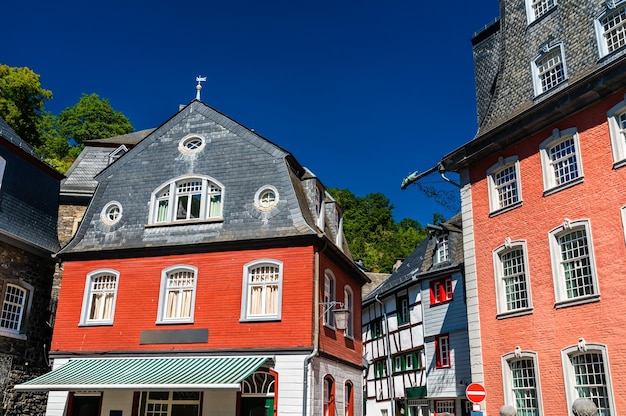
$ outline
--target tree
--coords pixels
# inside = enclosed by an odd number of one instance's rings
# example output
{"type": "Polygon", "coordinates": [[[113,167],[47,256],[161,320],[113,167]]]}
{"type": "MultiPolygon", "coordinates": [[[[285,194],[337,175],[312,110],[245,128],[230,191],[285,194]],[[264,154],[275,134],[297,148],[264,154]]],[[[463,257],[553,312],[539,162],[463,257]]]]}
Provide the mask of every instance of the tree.
{"type": "Polygon", "coordinates": [[[89,95],[83,94],[75,106],[67,108],[60,113],[58,119],[58,126],[60,135],[64,137],[70,144],[81,146],[87,140],[108,138],[132,132],[134,128],[127,117],[122,113],[114,110],[107,99],[102,99],[96,94],[93,93],[89,95]]]}
{"type": "Polygon", "coordinates": [[[399,224],[394,221],[392,213],[393,207],[388,198],[381,193],[371,193],[363,197],[358,197],[348,190],[332,188],[327,190],[344,210],[343,223],[344,232],[353,258],[363,260],[366,269],[375,272],[390,272],[397,258],[406,258],[426,236],[426,230],[415,219],[402,219],[399,224]]]}
{"type": "Polygon", "coordinates": [[[52,92],[41,87],[40,76],[28,68],[15,68],[0,64],[0,115],[13,129],[21,138],[34,147],[43,145],[43,138],[39,135],[38,124],[43,112],[44,103],[52,98],[52,92]]]}

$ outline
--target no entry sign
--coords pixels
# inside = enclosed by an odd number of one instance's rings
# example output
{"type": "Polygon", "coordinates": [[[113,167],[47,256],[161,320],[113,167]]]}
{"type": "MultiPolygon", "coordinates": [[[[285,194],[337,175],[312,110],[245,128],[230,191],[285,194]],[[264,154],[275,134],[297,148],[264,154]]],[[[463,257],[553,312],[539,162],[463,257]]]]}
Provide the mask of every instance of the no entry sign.
{"type": "Polygon", "coordinates": [[[476,383],[470,383],[466,389],[466,393],[467,399],[473,403],[478,403],[482,402],[485,398],[486,394],[484,386],[480,384],[476,383]]]}

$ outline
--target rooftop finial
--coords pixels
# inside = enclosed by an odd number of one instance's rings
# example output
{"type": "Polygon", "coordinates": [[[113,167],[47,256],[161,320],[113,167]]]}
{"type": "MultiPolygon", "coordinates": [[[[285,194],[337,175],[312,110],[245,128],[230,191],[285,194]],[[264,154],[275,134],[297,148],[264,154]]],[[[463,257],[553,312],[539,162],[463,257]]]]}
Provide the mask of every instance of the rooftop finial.
{"type": "Polygon", "coordinates": [[[206,77],[203,77],[199,76],[195,78],[198,83],[196,87],[197,92],[196,95],[196,99],[199,100],[200,100],[200,92],[202,88],[201,83],[206,81],[206,77]]]}

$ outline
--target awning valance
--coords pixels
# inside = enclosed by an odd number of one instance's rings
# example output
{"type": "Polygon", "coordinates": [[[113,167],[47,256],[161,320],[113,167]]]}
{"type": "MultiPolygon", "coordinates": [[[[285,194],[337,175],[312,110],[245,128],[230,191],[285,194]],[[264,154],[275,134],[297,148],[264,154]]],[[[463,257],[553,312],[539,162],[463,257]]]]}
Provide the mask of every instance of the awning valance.
{"type": "Polygon", "coordinates": [[[168,357],[154,358],[94,358],[72,359],[55,370],[29,381],[16,385],[14,389],[37,391],[64,390],[70,391],[116,389],[166,389],[170,390],[183,389],[238,389],[241,382],[269,360],[269,357],[168,357]]]}

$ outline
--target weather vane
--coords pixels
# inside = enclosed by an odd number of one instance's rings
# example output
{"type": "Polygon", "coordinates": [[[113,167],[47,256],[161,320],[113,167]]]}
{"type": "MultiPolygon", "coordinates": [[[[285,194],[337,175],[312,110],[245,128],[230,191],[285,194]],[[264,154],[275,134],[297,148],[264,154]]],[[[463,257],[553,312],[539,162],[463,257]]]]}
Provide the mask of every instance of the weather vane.
{"type": "Polygon", "coordinates": [[[199,100],[200,100],[200,92],[202,88],[201,83],[206,81],[206,77],[203,77],[199,76],[195,78],[198,83],[196,87],[197,92],[196,95],[196,99],[199,100]]]}

